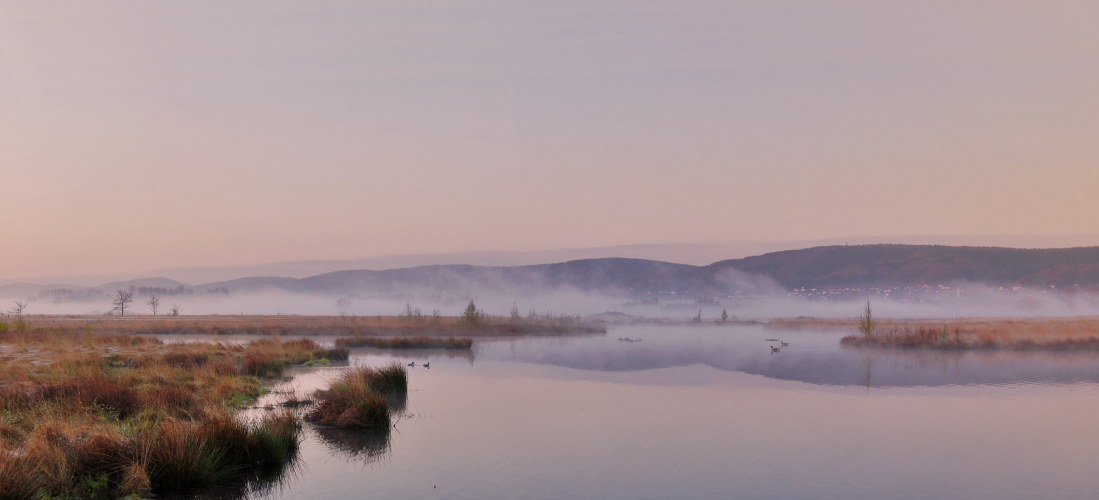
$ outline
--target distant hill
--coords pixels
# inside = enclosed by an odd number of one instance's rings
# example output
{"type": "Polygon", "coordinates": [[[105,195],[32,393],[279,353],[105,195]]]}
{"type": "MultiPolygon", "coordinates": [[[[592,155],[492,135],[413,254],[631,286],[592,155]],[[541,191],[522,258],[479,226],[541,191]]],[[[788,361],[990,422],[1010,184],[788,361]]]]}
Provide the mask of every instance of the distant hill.
{"type": "Polygon", "coordinates": [[[652,293],[672,293],[690,295],[715,295],[739,292],[747,295],[772,294],[803,287],[822,289],[847,287],[945,285],[965,282],[999,286],[1099,286],[1099,247],[1052,249],[1026,249],[924,245],[847,245],[819,247],[771,253],[699,266],[629,258],[607,258],[575,260],[561,263],[513,266],[435,265],[382,270],[344,270],[302,278],[278,277],[253,277],[193,286],[159,277],[111,284],[77,293],[82,287],[72,286],[74,293],[64,294],[53,289],[64,285],[42,286],[24,283],[0,287],[0,294],[19,296],[35,295],[56,300],[86,296],[92,291],[104,293],[133,285],[139,293],[187,294],[269,292],[336,294],[477,294],[481,293],[536,294],[563,291],[580,291],[642,296],[652,293]]]}
{"type": "Polygon", "coordinates": [[[604,292],[692,291],[698,293],[712,293],[728,289],[728,281],[702,267],[640,259],[608,258],[570,261],[562,263],[521,266],[438,265],[386,270],[359,270],[339,271],[300,279],[286,278],[252,278],[200,285],[196,289],[225,287],[232,291],[256,291],[276,289],[302,293],[473,293],[489,291],[513,293],[532,293],[549,292],[562,289],[604,292]]]}
{"type": "Polygon", "coordinates": [[[532,293],[563,289],[644,295],[650,292],[673,292],[699,295],[735,292],[764,293],[801,288],[841,288],[845,287],[946,285],[963,282],[1000,286],[1099,285],[1099,247],[1056,249],[1020,249],[989,247],[961,247],[930,245],[859,245],[855,246],[827,246],[779,252],[697,266],[640,259],[614,258],[577,260],[561,263],[521,266],[438,265],[376,271],[366,270],[339,271],[305,278],[253,278],[199,286],[195,289],[226,287],[231,291],[273,289],[310,293],[501,292],[532,293]]]}
{"type": "Polygon", "coordinates": [[[991,247],[964,247],[929,245],[883,245],[827,246],[798,250],[775,252],[747,258],[717,262],[706,267],[715,270],[732,269],[771,277],[787,289],[805,287],[826,288],[873,285],[896,286],[971,282],[991,285],[1058,286],[1099,284],[1099,247],[1052,249],[1022,249],[991,247]]]}

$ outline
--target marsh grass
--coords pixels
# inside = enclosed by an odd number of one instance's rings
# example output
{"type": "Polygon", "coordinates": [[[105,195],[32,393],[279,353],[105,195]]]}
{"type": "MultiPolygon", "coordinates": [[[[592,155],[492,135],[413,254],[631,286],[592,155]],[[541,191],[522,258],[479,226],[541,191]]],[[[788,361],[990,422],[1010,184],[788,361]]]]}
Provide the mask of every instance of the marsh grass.
{"type": "Polygon", "coordinates": [[[392,349],[471,349],[473,344],[473,338],[433,337],[420,336],[422,337],[364,337],[342,338],[336,340],[336,346],[345,348],[360,347],[368,347],[392,349]]]}
{"type": "Polygon", "coordinates": [[[382,316],[150,316],[34,316],[22,322],[23,331],[45,333],[83,333],[99,335],[172,335],[176,334],[209,335],[310,336],[449,336],[554,335],[574,333],[605,333],[606,329],[599,323],[586,321],[576,316],[547,313],[516,317],[491,316],[475,308],[473,312],[459,317],[443,317],[436,311],[429,317],[413,309],[411,315],[382,316]]]}
{"type": "Polygon", "coordinates": [[[901,321],[878,321],[875,335],[851,335],[841,338],[843,345],[887,348],[956,350],[977,349],[1070,351],[1081,350],[1099,350],[1099,318],[1058,318],[1054,319],[1012,319],[970,320],[909,322],[901,321]]]}
{"type": "Polygon", "coordinates": [[[347,349],[326,349],[309,340],[286,342],[265,339],[245,345],[204,343],[164,345],[154,339],[121,335],[99,335],[38,331],[0,333],[0,500],[44,498],[114,498],[130,495],[147,495],[227,483],[280,470],[294,459],[301,428],[299,418],[285,410],[273,411],[253,421],[243,421],[233,413],[242,404],[261,395],[265,378],[280,374],[283,367],[316,359],[347,359],[347,349]]]}
{"type": "Polygon", "coordinates": [[[322,425],[342,429],[388,430],[391,426],[393,413],[401,409],[407,394],[407,370],[397,362],[380,368],[358,367],[345,371],[327,389],[318,391],[313,395],[315,402],[313,408],[306,416],[306,420],[322,425]]]}

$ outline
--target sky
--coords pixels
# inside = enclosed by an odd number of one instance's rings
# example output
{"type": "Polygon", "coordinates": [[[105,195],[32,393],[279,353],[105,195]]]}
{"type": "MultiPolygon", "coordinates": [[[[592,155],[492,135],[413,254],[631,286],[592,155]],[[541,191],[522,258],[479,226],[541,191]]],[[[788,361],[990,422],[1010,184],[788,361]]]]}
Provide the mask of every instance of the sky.
{"type": "Polygon", "coordinates": [[[1099,3],[1089,1],[887,0],[646,1],[232,2],[57,2],[0,0],[0,212],[3,218],[0,277],[119,273],[180,266],[237,266],[273,262],[405,254],[837,239],[937,236],[980,239],[1003,234],[1037,247],[1066,240],[1099,245],[1099,29],[1099,3]]]}

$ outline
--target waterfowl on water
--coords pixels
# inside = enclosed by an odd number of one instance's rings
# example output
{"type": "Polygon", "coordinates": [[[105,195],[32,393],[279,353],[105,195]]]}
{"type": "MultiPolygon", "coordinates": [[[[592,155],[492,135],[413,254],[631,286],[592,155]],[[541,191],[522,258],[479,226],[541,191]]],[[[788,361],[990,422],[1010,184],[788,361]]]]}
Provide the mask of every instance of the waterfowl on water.
{"type": "Polygon", "coordinates": [[[780,352],[780,348],[772,346],[770,346],[772,354],[778,352],[780,352]]]}
{"type": "Polygon", "coordinates": [[[425,368],[429,368],[430,366],[430,362],[426,362],[425,364],[424,362],[422,366],[425,368]]]}
{"type": "Polygon", "coordinates": [[[415,366],[415,361],[411,362],[406,366],[413,367],[415,366]]]}
{"type": "Polygon", "coordinates": [[[786,342],[782,342],[780,341],[781,346],[786,347],[784,346],[789,346],[789,343],[786,342]]]}

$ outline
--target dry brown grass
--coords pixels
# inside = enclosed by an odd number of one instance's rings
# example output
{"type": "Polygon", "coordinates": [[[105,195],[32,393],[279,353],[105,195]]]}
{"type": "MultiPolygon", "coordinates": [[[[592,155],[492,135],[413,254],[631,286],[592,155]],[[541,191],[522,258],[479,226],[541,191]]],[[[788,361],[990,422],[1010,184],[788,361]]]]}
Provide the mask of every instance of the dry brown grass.
{"type": "MultiPolygon", "coordinates": [[[[1099,349],[1099,317],[1072,317],[1068,318],[977,318],[893,320],[876,319],[875,335],[869,336],[854,334],[843,338],[844,345],[905,348],[961,349],[997,349],[1090,350],[1099,349]]],[[[768,326],[789,328],[857,330],[857,319],[784,319],[771,321],[768,326]]]]}
{"type": "Polygon", "coordinates": [[[325,390],[317,391],[314,395],[315,405],[306,418],[311,422],[342,429],[366,429],[387,431],[391,424],[391,414],[402,406],[407,393],[407,372],[404,366],[395,363],[381,368],[359,367],[345,372],[325,390]]]}
{"type": "Polygon", "coordinates": [[[347,349],[325,349],[308,340],[285,342],[265,339],[245,345],[222,343],[164,344],[150,338],[36,330],[0,334],[0,500],[33,498],[46,494],[54,497],[112,498],[129,494],[145,494],[220,483],[253,469],[285,466],[296,447],[299,421],[289,414],[273,413],[255,423],[245,423],[234,416],[234,409],[262,393],[262,377],[280,374],[283,366],[310,360],[347,357],[347,349]]]}
{"type": "Polygon", "coordinates": [[[303,316],[281,315],[274,316],[26,316],[27,331],[45,333],[65,332],[104,335],[167,335],[171,334],[297,336],[329,335],[346,336],[456,336],[555,335],[574,333],[603,333],[607,330],[600,325],[586,322],[569,316],[524,317],[520,318],[486,317],[477,325],[461,325],[458,317],[354,316],[303,316]]]}
{"type": "Polygon", "coordinates": [[[369,347],[387,349],[471,349],[473,344],[473,338],[435,337],[354,337],[336,339],[336,346],[345,348],[360,347],[369,347]]]}

